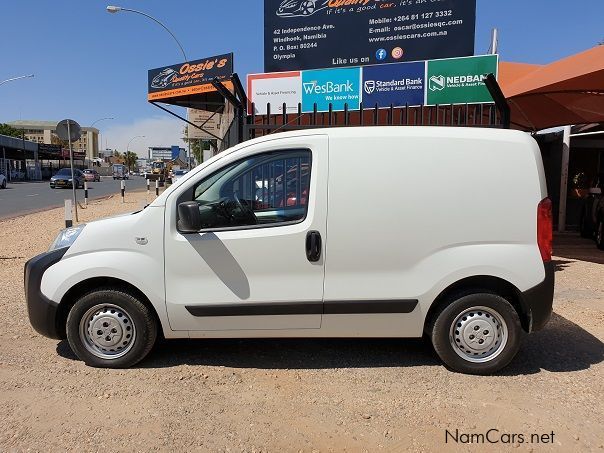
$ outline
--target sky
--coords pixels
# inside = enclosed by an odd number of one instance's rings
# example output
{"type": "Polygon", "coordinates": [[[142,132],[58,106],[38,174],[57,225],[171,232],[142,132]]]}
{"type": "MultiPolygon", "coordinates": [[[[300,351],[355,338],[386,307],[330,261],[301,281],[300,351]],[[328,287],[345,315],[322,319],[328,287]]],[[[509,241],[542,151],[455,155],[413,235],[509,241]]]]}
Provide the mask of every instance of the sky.
{"type": "MultiPolygon", "coordinates": [[[[248,73],[263,72],[263,0],[19,0],[13,1],[3,0],[0,9],[0,81],[11,77],[33,73],[36,77],[0,85],[0,122],[19,120],[58,120],[70,118],[87,127],[100,118],[115,117],[95,124],[101,131],[101,146],[124,150],[132,136],[143,135],[147,136],[132,143],[131,150],[143,156],[147,147],[180,144],[184,124],[146,102],[147,70],[183,61],[180,50],[167,32],[145,17],[130,13],[108,14],[105,9],[108,3],[143,11],[162,21],[178,38],[191,60],[231,52],[235,53],[235,70],[243,81],[248,73]]],[[[489,47],[491,28],[499,28],[501,60],[545,64],[589,48],[604,40],[604,0],[478,0],[475,53],[484,55],[489,47]]]]}

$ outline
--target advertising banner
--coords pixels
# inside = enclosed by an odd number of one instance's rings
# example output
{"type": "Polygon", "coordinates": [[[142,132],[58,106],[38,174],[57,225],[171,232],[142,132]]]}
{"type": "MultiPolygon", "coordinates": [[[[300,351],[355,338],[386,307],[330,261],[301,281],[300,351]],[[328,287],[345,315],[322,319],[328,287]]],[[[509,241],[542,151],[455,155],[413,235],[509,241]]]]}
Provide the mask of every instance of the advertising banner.
{"type": "Polygon", "coordinates": [[[294,72],[263,74],[252,74],[248,75],[248,96],[251,101],[249,108],[251,112],[251,102],[255,102],[255,114],[267,114],[267,104],[271,103],[271,113],[281,113],[285,102],[288,113],[297,113],[298,108],[298,104],[302,102],[302,83],[301,72],[295,70],[294,72]]]}
{"type": "Polygon", "coordinates": [[[272,72],[347,66],[357,66],[473,55],[474,51],[476,12],[476,0],[265,0],[265,72],[272,72]]]}
{"type": "Polygon", "coordinates": [[[411,105],[409,106],[423,105],[424,101],[424,94],[425,62],[415,62],[411,63],[405,63],[374,66],[366,66],[362,68],[363,78],[363,90],[362,99],[363,103],[366,108],[372,107],[377,104],[379,107],[400,106],[411,105]]]}
{"type": "MultiPolygon", "coordinates": [[[[233,54],[231,53],[155,69],[148,70],[148,100],[153,101],[216,91],[210,82],[215,78],[225,81],[233,74],[233,54]]],[[[231,82],[225,82],[225,86],[232,88],[231,82]]]]}
{"type": "Polygon", "coordinates": [[[312,112],[316,102],[318,111],[329,111],[329,104],[332,104],[333,110],[343,110],[347,103],[350,110],[358,110],[360,106],[360,97],[361,67],[355,67],[353,68],[345,68],[305,71],[302,72],[302,106],[303,112],[312,112]]]}
{"type": "Polygon", "coordinates": [[[221,114],[204,110],[191,109],[187,109],[188,115],[188,121],[189,121],[203,128],[204,130],[198,128],[187,124],[187,133],[189,139],[215,139],[215,136],[219,136],[220,128],[221,114]],[[208,134],[209,131],[213,135],[208,134]]]}
{"type": "Polygon", "coordinates": [[[439,60],[427,62],[427,105],[442,104],[471,103],[485,103],[494,102],[484,83],[487,74],[492,73],[497,77],[498,65],[498,55],[493,55],[482,56],[439,60]]]}

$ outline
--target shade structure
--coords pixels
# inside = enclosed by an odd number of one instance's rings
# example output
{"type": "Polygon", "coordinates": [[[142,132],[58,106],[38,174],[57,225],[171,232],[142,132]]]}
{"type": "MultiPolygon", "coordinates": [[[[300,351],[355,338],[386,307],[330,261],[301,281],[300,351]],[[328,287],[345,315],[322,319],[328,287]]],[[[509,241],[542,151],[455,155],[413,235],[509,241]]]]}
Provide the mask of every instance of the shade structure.
{"type": "Polygon", "coordinates": [[[520,78],[502,85],[502,89],[511,107],[512,128],[535,131],[553,127],[567,125],[604,122],[604,46],[598,46],[586,51],[541,67],[537,67],[520,78]]]}

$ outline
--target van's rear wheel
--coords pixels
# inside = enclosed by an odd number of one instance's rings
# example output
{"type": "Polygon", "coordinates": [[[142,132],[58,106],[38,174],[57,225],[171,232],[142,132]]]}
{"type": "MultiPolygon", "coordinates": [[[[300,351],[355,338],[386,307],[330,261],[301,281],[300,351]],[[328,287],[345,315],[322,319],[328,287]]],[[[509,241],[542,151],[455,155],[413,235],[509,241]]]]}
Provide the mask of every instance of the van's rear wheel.
{"type": "Polygon", "coordinates": [[[157,335],[157,326],[152,313],[142,302],[132,295],[122,291],[111,289],[99,289],[83,296],[75,304],[69,313],[67,320],[67,338],[72,349],[80,359],[90,366],[112,368],[125,368],[136,364],[146,356],[154,345],[157,335]]]}
{"type": "Polygon", "coordinates": [[[437,315],[430,332],[435,351],[448,367],[459,372],[471,374],[491,374],[505,367],[515,356],[519,349],[523,332],[517,312],[507,300],[497,295],[488,293],[474,293],[457,298],[443,308],[437,315]]]}

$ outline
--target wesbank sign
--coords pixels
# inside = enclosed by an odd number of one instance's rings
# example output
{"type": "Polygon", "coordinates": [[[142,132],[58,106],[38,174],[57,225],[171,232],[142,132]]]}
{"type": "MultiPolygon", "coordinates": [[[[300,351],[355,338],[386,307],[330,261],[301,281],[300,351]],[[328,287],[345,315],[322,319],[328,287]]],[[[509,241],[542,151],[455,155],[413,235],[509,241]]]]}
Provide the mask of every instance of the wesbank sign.
{"type": "Polygon", "coordinates": [[[358,67],[354,68],[348,68],[302,71],[302,110],[305,112],[312,112],[316,102],[318,111],[328,111],[330,103],[333,110],[343,110],[346,103],[350,110],[354,110],[359,109],[361,96],[360,90],[361,84],[361,68],[358,67]]]}
{"type": "Polygon", "coordinates": [[[482,56],[368,66],[263,74],[252,74],[248,76],[248,95],[251,102],[255,103],[256,113],[262,114],[267,112],[267,103],[271,104],[272,112],[282,113],[284,102],[288,113],[296,113],[301,102],[303,112],[312,112],[316,102],[318,111],[328,111],[331,103],[333,111],[342,111],[348,103],[348,110],[358,110],[362,101],[365,108],[388,108],[392,106],[407,106],[477,103],[489,103],[493,101],[483,81],[489,73],[498,74],[498,55],[482,56]]]}

